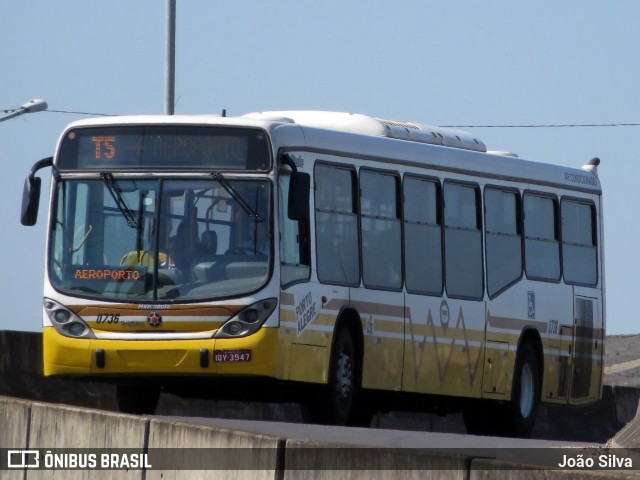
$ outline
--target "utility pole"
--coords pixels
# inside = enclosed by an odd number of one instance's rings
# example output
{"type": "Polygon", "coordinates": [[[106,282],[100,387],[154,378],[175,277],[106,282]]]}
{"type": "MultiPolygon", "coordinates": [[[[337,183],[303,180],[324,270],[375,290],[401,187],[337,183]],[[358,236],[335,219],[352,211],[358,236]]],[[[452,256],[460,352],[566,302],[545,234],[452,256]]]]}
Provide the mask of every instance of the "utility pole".
{"type": "Polygon", "coordinates": [[[174,115],[175,95],[175,45],[176,23],[176,0],[166,0],[166,12],[167,16],[166,23],[166,52],[165,75],[165,115],[174,115]]]}

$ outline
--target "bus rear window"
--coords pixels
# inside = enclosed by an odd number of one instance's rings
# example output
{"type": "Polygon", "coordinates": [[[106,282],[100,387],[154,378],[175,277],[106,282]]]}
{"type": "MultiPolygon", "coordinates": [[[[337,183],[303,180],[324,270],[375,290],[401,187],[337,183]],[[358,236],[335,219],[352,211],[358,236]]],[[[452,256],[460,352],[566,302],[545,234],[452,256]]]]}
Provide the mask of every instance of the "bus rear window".
{"type": "Polygon", "coordinates": [[[57,166],[61,170],[101,170],[121,169],[144,170],[148,169],[179,170],[238,170],[265,171],[270,168],[270,149],[266,133],[259,129],[193,126],[115,126],[115,127],[81,128],[68,131],[63,139],[57,166]]]}

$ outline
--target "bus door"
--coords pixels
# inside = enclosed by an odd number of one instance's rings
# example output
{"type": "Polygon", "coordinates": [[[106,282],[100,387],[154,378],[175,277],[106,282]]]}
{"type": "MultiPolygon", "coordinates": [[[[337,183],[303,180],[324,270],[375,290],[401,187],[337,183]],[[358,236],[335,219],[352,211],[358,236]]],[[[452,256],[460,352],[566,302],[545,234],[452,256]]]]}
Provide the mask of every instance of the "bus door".
{"type": "Polygon", "coordinates": [[[560,325],[560,345],[558,397],[565,399],[570,403],[580,403],[592,400],[599,397],[599,387],[603,370],[603,330],[600,297],[588,296],[591,292],[579,292],[586,295],[581,295],[577,292],[574,296],[573,315],[573,325],[560,325]]]}
{"type": "Polygon", "coordinates": [[[558,369],[558,376],[557,397],[563,399],[567,400],[570,383],[573,360],[574,339],[575,325],[564,325],[562,323],[559,327],[559,355],[558,360],[559,364],[558,369]]]}
{"type": "Polygon", "coordinates": [[[292,175],[285,173],[280,174],[278,188],[278,209],[280,273],[281,292],[280,297],[280,349],[277,376],[284,379],[312,382],[323,382],[322,372],[326,370],[326,346],[328,337],[317,322],[322,309],[322,293],[317,283],[310,283],[311,269],[309,218],[292,219],[289,210],[289,194],[292,175]]]}
{"type": "Polygon", "coordinates": [[[563,277],[565,283],[573,284],[573,332],[571,360],[570,388],[567,388],[570,403],[579,404],[599,398],[602,373],[603,347],[603,336],[602,289],[598,287],[598,247],[601,243],[598,238],[596,207],[588,202],[563,198],[561,204],[562,215],[563,277]]]}
{"type": "Polygon", "coordinates": [[[600,299],[592,296],[585,296],[594,291],[578,292],[577,286],[574,301],[574,319],[570,397],[573,403],[578,403],[589,400],[593,400],[599,396],[599,388],[603,366],[603,341],[602,334],[603,330],[600,299]]]}

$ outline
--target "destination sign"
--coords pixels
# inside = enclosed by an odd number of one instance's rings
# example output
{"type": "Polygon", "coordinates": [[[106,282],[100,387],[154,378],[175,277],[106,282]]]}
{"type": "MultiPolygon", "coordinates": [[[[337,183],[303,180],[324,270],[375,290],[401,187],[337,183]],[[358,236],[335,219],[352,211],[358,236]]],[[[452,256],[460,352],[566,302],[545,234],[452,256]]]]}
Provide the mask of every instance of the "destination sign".
{"type": "Polygon", "coordinates": [[[214,171],[221,170],[268,170],[270,166],[270,150],[266,134],[263,130],[242,128],[187,126],[135,126],[128,126],[89,128],[80,128],[67,132],[62,143],[58,164],[59,170],[92,170],[109,171],[113,169],[131,169],[140,170],[153,169],[172,170],[193,169],[214,171]]]}

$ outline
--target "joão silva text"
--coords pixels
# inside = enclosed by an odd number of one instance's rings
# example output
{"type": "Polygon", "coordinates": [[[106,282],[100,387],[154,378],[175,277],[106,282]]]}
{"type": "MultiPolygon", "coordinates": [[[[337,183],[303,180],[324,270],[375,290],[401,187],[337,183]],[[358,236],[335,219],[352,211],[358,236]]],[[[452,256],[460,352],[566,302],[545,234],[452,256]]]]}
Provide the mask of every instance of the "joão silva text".
{"type": "Polygon", "coordinates": [[[581,454],[579,454],[574,457],[570,457],[565,454],[562,460],[558,465],[561,468],[593,468],[595,467],[609,469],[633,468],[632,458],[620,457],[614,454],[602,454],[597,457],[597,465],[596,464],[596,459],[592,457],[585,457],[581,454]]]}

